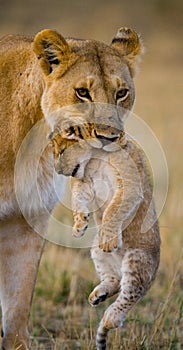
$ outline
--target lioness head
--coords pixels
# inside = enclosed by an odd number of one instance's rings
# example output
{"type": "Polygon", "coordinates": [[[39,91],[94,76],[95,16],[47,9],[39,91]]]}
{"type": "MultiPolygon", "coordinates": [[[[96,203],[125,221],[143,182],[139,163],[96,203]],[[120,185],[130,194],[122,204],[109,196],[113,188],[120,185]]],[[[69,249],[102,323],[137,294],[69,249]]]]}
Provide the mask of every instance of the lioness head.
{"type": "Polygon", "coordinates": [[[56,31],[48,30],[44,30],[37,34],[34,41],[34,52],[36,53],[45,81],[45,89],[42,98],[42,108],[46,119],[53,130],[57,122],[58,110],[63,109],[68,106],[73,107],[66,111],[76,119],[76,125],[79,114],[77,106],[85,102],[90,107],[90,116],[96,124],[96,137],[100,138],[102,142],[113,142],[119,135],[119,131],[114,136],[114,128],[107,127],[113,122],[115,129],[121,131],[123,128],[123,116],[126,110],[131,110],[135,97],[133,78],[136,74],[138,61],[143,49],[142,43],[139,37],[133,30],[121,27],[109,46],[93,40],[87,40],[65,39],[56,31]],[[109,108],[105,106],[114,106],[109,108]]]}

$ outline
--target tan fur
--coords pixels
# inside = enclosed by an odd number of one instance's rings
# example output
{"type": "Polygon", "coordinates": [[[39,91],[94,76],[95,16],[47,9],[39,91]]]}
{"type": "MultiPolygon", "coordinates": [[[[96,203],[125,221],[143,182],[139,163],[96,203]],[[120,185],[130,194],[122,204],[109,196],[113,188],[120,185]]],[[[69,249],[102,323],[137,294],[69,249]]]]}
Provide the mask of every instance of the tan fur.
{"type": "MultiPolygon", "coordinates": [[[[49,135],[49,137],[53,146],[53,151],[55,162],[57,162],[57,160],[64,151],[77,142],[79,142],[75,139],[79,139],[81,131],[78,131],[78,128],[75,124],[74,129],[74,139],[70,139],[65,137],[70,137],[73,133],[69,130],[64,130],[64,138],[62,135],[57,129],[49,135]]],[[[95,138],[95,136],[93,132],[94,130],[94,124],[90,123],[91,124],[86,123],[88,124],[83,124],[82,128],[82,136],[85,140],[88,139],[95,138]]]]}
{"type": "MultiPolygon", "coordinates": [[[[39,229],[39,233],[44,236],[49,218],[49,213],[53,208],[58,200],[53,183],[53,164],[52,149],[48,147],[42,148],[42,143],[46,145],[47,135],[53,130],[58,122],[58,110],[65,106],[77,105],[82,102],[97,102],[115,105],[118,103],[122,107],[131,109],[135,97],[133,80],[136,64],[136,57],[140,55],[142,46],[137,36],[133,45],[130,41],[135,32],[129,31],[127,39],[125,33],[125,44],[128,49],[124,51],[121,38],[109,46],[92,40],[85,40],[65,39],[55,31],[45,30],[37,34],[35,39],[18,36],[6,36],[0,40],[0,128],[1,142],[0,165],[0,235],[1,239],[0,288],[0,296],[2,309],[3,337],[2,347],[6,350],[12,350],[15,343],[21,346],[21,350],[30,349],[28,338],[27,326],[32,295],[39,261],[44,241],[34,230],[39,229]],[[91,100],[87,98],[87,93],[83,98],[79,95],[84,91],[79,89],[88,89],[91,100]],[[116,97],[127,90],[127,97],[122,101],[116,97]],[[40,160],[37,164],[36,152],[38,148],[41,152],[40,160]],[[37,194],[37,187],[42,197],[42,202],[37,194]],[[38,164],[37,180],[35,174],[35,169],[38,164]],[[25,137],[27,142],[20,148],[25,137]],[[35,129],[30,133],[29,132],[34,125],[35,129]],[[21,199],[17,196],[20,191],[21,199]],[[14,169],[15,171],[15,185],[14,182],[14,169]],[[44,205],[48,206],[46,211],[44,205]],[[31,227],[27,222],[31,222],[31,227]]],[[[95,125],[97,125],[97,138],[107,136],[110,149],[110,137],[114,137],[114,128],[109,135],[105,125],[112,115],[106,114],[101,123],[100,116],[100,110],[95,109],[95,125]]],[[[73,117],[77,124],[78,119],[77,108],[70,108],[68,114],[73,117]]],[[[114,114],[115,130],[121,129],[121,123],[114,114]]],[[[57,180],[59,190],[63,185],[63,178],[57,180]]],[[[102,145],[98,138],[95,144],[102,145]]],[[[120,136],[117,131],[116,137],[120,136]]]]}
{"type": "MultiPolygon", "coordinates": [[[[85,232],[88,226],[91,202],[94,205],[94,217],[97,227],[97,234],[91,251],[91,255],[101,282],[89,296],[90,305],[95,306],[114,294],[119,293],[117,298],[106,311],[98,329],[96,341],[97,349],[102,350],[106,349],[106,337],[108,330],[122,326],[128,312],[139,299],[143,297],[152,284],[159,262],[160,245],[159,230],[148,176],[142,152],[135,143],[125,138],[124,131],[116,142],[122,147],[114,152],[107,152],[102,149],[93,148],[86,142],[72,141],[72,145],[62,139],[62,150],[59,154],[59,146],[55,158],[58,172],[71,174],[80,179],[75,180],[72,191],[72,204],[74,220],[73,235],[80,238],[85,232]],[[72,169],[79,169],[73,173],[72,169]],[[142,231],[145,225],[146,231],[142,231]],[[146,217],[149,210],[148,220],[146,217]]],[[[59,139],[62,135],[56,134],[54,139],[59,139]]],[[[85,132],[80,135],[84,138],[85,132]]]]}

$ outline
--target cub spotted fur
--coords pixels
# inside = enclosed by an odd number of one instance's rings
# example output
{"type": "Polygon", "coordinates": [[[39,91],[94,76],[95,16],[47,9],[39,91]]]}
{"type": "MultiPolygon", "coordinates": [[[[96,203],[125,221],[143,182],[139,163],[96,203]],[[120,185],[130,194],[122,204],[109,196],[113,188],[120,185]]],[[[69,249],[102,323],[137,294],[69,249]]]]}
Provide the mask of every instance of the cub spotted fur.
{"type": "Polygon", "coordinates": [[[2,312],[2,327],[3,331],[2,348],[6,350],[17,348],[24,350],[30,349],[30,344],[28,330],[28,323],[31,302],[39,264],[44,244],[44,235],[47,229],[49,214],[59,200],[57,193],[64,187],[64,178],[60,175],[53,177],[54,163],[52,149],[46,147],[47,135],[53,130],[58,121],[57,111],[63,107],[67,109],[63,117],[72,116],[77,124],[78,118],[77,105],[84,101],[92,110],[92,102],[110,104],[116,107],[113,114],[107,114],[101,118],[100,110],[95,109],[93,117],[97,126],[96,142],[106,147],[110,147],[119,136],[121,128],[121,120],[117,112],[118,106],[131,109],[135,98],[133,78],[137,69],[137,64],[143,49],[141,41],[135,32],[126,28],[121,28],[110,45],[92,40],[65,39],[57,31],[43,30],[33,38],[9,35],[0,39],[0,129],[1,141],[0,164],[0,296],[2,312]],[[106,127],[112,119],[115,124],[112,134],[106,127]]]}
{"type": "Polygon", "coordinates": [[[159,262],[160,245],[159,232],[155,210],[152,204],[152,193],[142,152],[133,141],[125,138],[124,131],[116,142],[120,147],[114,152],[108,152],[100,148],[93,148],[87,141],[89,136],[87,132],[92,130],[93,125],[86,126],[87,133],[76,132],[77,128],[71,128],[73,134],[67,137],[75,137],[75,141],[70,141],[62,138],[61,133],[52,134],[52,142],[56,150],[55,157],[56,168],[59,173],[75,176],[75,180],[72,191],[72,205],[74,220],[73,235],[80,238],[85,232],[88,226],[91,202],[94,206],[94,219],[97,226],[97,233],[91,251],[91,255],[101,282],[89,296],[89,301],[92,306],[96,306],[107,298],[118,293],[116,300],[106,310],[98,329],[96,340],[97,349],[102,350],[106,349],[106,336],[110,329],[122,326],[128,312],[138,300],[144,296],[154,279],[159,262]],[[146,216],[149,210],[148,221],[146,216]],[[86,135],[86,141],[82,140],[86,135]]]}

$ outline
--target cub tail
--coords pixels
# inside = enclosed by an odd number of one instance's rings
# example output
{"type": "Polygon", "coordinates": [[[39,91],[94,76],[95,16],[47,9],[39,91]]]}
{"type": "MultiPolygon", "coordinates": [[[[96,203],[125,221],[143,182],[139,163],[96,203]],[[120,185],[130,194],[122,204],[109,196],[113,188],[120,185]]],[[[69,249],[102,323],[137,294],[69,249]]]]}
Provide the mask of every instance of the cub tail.
{"type": "Polygon", "coordinates": [[[108,329],[104,326],[103,321],[101,321],[98,328],[96,338],[96,344],[97,350],[106,350],[106,344],[107,336],[109,329],[108,329]]]}

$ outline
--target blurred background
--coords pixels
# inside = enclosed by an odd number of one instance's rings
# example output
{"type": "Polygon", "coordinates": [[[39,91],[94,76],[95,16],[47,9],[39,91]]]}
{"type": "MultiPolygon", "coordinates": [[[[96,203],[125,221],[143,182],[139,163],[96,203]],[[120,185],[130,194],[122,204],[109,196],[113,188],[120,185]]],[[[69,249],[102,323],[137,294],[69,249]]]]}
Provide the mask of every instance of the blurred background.
{"type": "MultiPolygon", "coordinates": [[[[151,295],[155,303],[154,309],[160,303],[169,303],[169,294],[171,290],[173,301],[169,311],[169,323],[174,322],[176,309],[182,302],[180,294],[183,287],[183,275],[180,268],[182,264],[183,226],[183,118],[182,111],[183,71],[182,67],[183,59],[183,0],[177,0],[111,0],[48,0],[0,0],[0,36],[7,34],[20,34],[33,36],[39,31],[46,28],[55,29],[65,36],[96,39],[109,44],[120,26],[130,27],[140,33],[144,41],[146,52],[143,58],[140,72],[135,80],[136,90],[136,100],[134,112],[147,123],[155,134],[163,148],[167,160],[169,176],[169,189],[164,209],[160,217],[160,223],[162,242],[161,262],[157,280],[151,295]],[[172,286],[176,285],[176,290],[172,286]]],[[[35,305],[39,302],[39,310],[34,306],[34,312],[41,318],[33,316],[33,323],[43,323],[43,315],[47,309],[47,320],[59,299],[62,303],[66,294],[70,301],[77,300],[78,290],[76,286],[80,286],[81,292],[85,291],[86,283],[80,282],[88,279],[95,280],[95,274],[93,268],[88,261],[83,252],[63,249],[61,256],[52,247],[48,247],[40,269],[41,276],[38,282],[35,305]],[[45,295],[45,276],[47,276],[46,284],[48,289],[45,295]],[[61,288],[63,298],[57,298],[61,288]],[[63,281],[58,284],[58,278],[61,274],[63,281]],[[52,277],[48,282],[49,272],[52,277]],[[55,292],[50,291],[54,285],[55,292]],[[51,297],[54,303],[49,304],[51,297]],[[49,262],[52,263],[53,268],[50,268],[49,262]],[[56,293],[56,299],[53,295],[49,293],[56,293]],[[73,270],[73,260],[76,269],[73,270]]],[[[157,345],[151,349],[181,349],[181,339],[178,335],[177,347],[157,345]]],[[[181,333],[183,326],[176,323],[177,334],[181,333]]],[[[164,337],[172,331],[172,326],[167,328],[164,337]]],[[[149,320],[151,311],[147,309],[147,316],[149,320]]],[[[37,328],[33,330],[36,334],[40,333],[37,328]]],[[[139,311],[141,315],[143,306],[141,304],[139,311]]],[[[57,319],[55,310],[53,318],[57,319]]],[[[131,344],[129,349],[134,349],[131,344]]],[[[34,349],[39,349],[37,344],[34,349]]],[[[179,315],[183,307],[179,309],[179,315]]],[[[157,327],[156,322],[153,327],[157,327]]],[[[166,328],[168,324],[166,320],[166,328]]]]}

